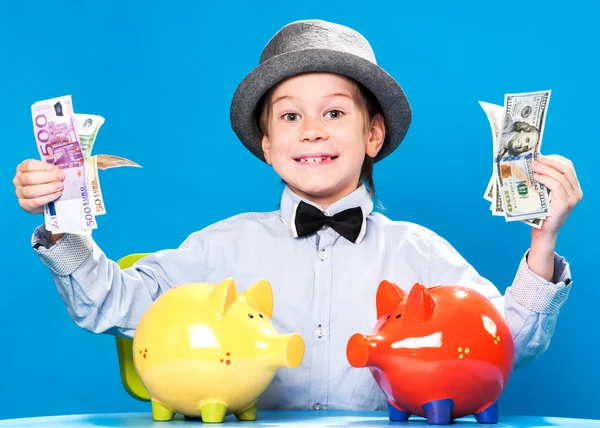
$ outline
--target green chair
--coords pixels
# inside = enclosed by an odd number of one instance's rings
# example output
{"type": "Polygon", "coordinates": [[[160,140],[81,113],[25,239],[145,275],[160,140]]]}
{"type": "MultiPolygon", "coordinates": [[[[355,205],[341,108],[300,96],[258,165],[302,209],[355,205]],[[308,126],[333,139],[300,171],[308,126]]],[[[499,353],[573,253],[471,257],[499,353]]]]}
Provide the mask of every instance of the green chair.
{"type": "MultiPolygon", "coordinates": [[[[122,385],[128,394],[135,399],[141,401],[150,401],[150,395],[144,386],[135,369],[133,357],[133,340],[128,338],[116,337],[116,345],[117,351],[122,385]]],[[[148,255],[147,253],[139,253],[137,254],[131,254],[120,259],[117,263],[123,269],[133,266],[136,261],[148,255]]]]}

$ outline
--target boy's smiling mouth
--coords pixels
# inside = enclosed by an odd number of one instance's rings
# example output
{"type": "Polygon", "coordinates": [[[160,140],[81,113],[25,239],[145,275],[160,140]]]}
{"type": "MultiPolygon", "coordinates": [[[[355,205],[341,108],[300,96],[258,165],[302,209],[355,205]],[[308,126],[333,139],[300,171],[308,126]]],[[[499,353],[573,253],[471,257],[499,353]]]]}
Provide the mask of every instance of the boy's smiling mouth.
{"type": "Polygon", "coordinates": [[[293,158],[297,163],[306,164],[318,164],[329,163],[333,161],[339,157],[339,155],[335,155],[323,153],[319,153],[317,154],[310,154],[294,157],[293,158]]]}

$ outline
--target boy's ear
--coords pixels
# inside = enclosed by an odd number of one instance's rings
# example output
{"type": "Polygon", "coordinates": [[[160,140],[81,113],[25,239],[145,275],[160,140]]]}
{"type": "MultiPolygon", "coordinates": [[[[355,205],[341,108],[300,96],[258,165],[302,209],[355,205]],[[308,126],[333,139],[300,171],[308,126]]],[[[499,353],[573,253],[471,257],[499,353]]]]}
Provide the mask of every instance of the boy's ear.
{"type": "Polygon", "coordinates": [[[366,152],[368,156],[374,158],[378,153],[381,149],[385,138],[386,132],[384,120],[383,116],[380,114],[376,114],[372,121],[369,129],[367,142],[366,145],[366,152]]]}
{"type": "Polygon", "coordinates": [[[270,141],[267,135],[263,135],[261,144],[265,159],[268,164],[271,165],[270,152],[270,141]]]}

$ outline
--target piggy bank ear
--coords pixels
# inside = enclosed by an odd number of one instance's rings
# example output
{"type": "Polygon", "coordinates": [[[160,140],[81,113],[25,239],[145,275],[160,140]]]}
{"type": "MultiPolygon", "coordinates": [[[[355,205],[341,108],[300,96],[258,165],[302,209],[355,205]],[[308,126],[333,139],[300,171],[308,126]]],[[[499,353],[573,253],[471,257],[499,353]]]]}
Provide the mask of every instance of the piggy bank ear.
{"type": "Polygon", "coordinates": [[[233,278],[227,278],[216,287],[208,296],[210,303],[214,306],[219,317],[223,318],[234,302],[237,298],[237,292],[233,278]]]}
{"type": "Polygon", "coordinates": [[[435,309],[436,303],[429,290],[423,285],[419,283],[415,283],[408,295],[406,306],[406,317],[410,319],[417,319],[422,324],[426,322],[433,314],[435,309]]]}
{"type": "Polygon", "coordinates": [[[376,296],[377,318],[379,319],[381,316],[393,313],[398,307],[406,295],[404,291],[394,283],[386,280],[383,280],[379,285],[376,296]]]}
{"type": "Polygon", "coordinates": [[[269,318],[272,318],[273,304],[273,295],[272,288],[269,282],[265,280],[259,280],[250,287],[244,292],[244,296],[249,300],[256,304],[260,309],[260,311],[264,312],[269,318]]]}

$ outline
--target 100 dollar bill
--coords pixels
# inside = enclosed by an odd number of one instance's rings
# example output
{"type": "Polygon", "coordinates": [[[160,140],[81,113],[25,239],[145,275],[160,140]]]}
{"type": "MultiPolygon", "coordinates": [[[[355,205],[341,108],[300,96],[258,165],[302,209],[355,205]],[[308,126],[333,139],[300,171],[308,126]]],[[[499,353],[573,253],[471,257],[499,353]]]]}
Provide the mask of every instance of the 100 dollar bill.
{"type": "MultiPolygon", "coordinates": [[[[494,157],[492,164],[492,174],[483,197],[490,202],[490,209],[495,216],[505,216],[505,210],[503,206],[503,202],[501,195],[498,191],[499,185],[498,177],[496,171],[496,160],[494,157]]],[[[500,134],[500,126],[503,120],[504,110],[502,106],[480,101],[480,104],[487,116],[492,132],[493,152],[495,155],[498,151],[498,141],[500,134]]],[[[543,222],[542,218],[534,218],[532,219],[523,219],[522,221],[536,228],[540,228],[543,222]]]]}
{"type": "Polygon", "coordinates": [[[500,195],[505,216],[507,221],[513,221],[535,219],[542,219],[548,216],[550,212],[547,188],[535,180],[532,164],[540,152],[545,125],[547,107],[550,99],[550,91],[540,91],[527,93],[505,95],[504,113],[494,154],[495,172],[497,179],[497,191],[500,195]]]}
{"type": "Polygon", "coordinates": [[[52,233],[81,232],[87,231],[97,227],[92,208],[89,201],[86,179],[87,175],[85,158],[79,141],[71,97],[69,95],[41,101],[34,103],[31,108],[34,132],[39,153],[43,161],[53,164],[60,168],[65,173],[64,186],[61,196],[53,202],[46,204],[44,213],[45,223],[45,228],[52,233]]]}

